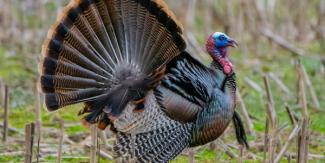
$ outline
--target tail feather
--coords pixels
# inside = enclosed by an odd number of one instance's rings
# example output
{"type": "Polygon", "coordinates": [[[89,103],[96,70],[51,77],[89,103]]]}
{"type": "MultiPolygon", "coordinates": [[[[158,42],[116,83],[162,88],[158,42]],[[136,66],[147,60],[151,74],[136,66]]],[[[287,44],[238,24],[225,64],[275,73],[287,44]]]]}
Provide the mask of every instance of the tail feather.
{"type": "MultiPolygon", "coordinates": [[[[79,30],[73,28],[66,32],[60,29],[67,28],[64,24],[59,24],[58,26],[54,27],[56,31],[54,36],[47,36],[50,38],[44,42],[42,54],[46,57],[49,57],[59,61],[64,59],[80,65],[82,66],[87,65],[91,66],[96,68],[92,70],[101,70],[105,69],[105,72],[108,72],[107,66],[102,58],[96,52],[91,49],[92,47],[89,41],[84,38],[79,30]],[[67,42],[63,42],[66,40],[61,39],[66,35],[67,42]]],[[[49,35],[53,34],[49,31],[49,35]]],[[[48,65],[43,65],[44,68],[48,65]]]]}
{"type": "MultiPolygon", "coordinates": [[[[72,7],[70,10],[70,14],[66,17],[66,19],[70,19],[73,23],[73,25],[71,29],[72,33],[75,33],[75,36],[81,41],[88,52],[88,56],[90,57],[94,56],[95,57],[100,61],[104,63],[103,67],[108,66],[112,69],[113,64],[112,60],[109,60],[109,55],[104,46],[102,42],[105,42],[101,40],[100,40],[98,36],[100,36],[100,33],[104,33],[103,31],[99,30],[94,27],[96,23],[90,21],[91,18],[89,13],[91,9],[88,5],[88,7],[84,6],[87,5],[87,1],[82,1],[79,5],[74,3],[73,2],[72,7]],[[79,14],[75,19],[73,16],[74,14],[79,14]],[[72,14],[71,13],[75,12],[76,13],[72,14]]],[[[67,43],[70,43],[69,39],[67,43]]]]}
{"type": "MultiPolygon", "coordinates": [[[[99,24],[94,15],[92,11],[96,9],[93,2],[89,0],[83,0],[85,1],[80,1],[79,5],[78,2],[74,8],[75,12],[81,11],[81,12],[78,17],[75,21],[74,24],[76,27],[91,44],[89,45],[91,45],[90,49],[108,66],[112,71],[114,63],[105,47],[104,48],[103,42],[105,42],[104,39],[99,39],[104,37],[102,33],[105,33],[103,26],[103,24],[99,24]]],[[[102,19],[100,18],[96,18],[100,20],[102,19]]]]}
{"type": "Polygon", "coordinates": [[[105,47],[113,54],[114,54],[117,61],[118,62],[120,62],[122,59],[122,52],[120,46],[118,42],[117,35],[115,32],[114,23],[113,23],[111,18],[113,15],[112,11],[110,14],[109,9],[107,2],[107,1],[96,0],[95,2],[99,14],[102,19],[101,20],[104,26],[105,34],[108,36],[104,38],[108,40],[107,41],[109,46],[105,47]]]}
{"type": "Polygon", "coordinates": [[[247,141],[246,134],[243,124],[243,123],[238,113],[235,110],[233,118],[233,122],[235,127],[236,134],[236,138],[239,144],[243,145],[247,148],[249,148],[249,145],[247,141]]]}
{"type": "Polygon", "coordinates": [[[79,77],[63,76],[59,76],[43,75],[40,80],[43,84],[43,90],[49,89],[46,91],[50,92],[52,91],[51,88],[53,88],[54,83],[58,83],[56,86],[57,89],[74,90],[85,88],[85,87],[90,88],[104,88],[107,86],[103,83],[99,83],[96,81],[92,79],[83,78],[79,77]],[[52,81],[54,82],[53,84],[52,81]]]}
{"type": "Polygon", "coordinates": [[[73,76],[90,79],[93,79],[100,82],[103,82],[108,79],[102,75],[97,74],[92,71],[94,69],[90,64],[86,66],[75,64],[77,63],[72,64],[68,62],[62,61],[60,61],[47,57],[43,59],[43,64],[47,66],[42,69],[44,74],[49,74],[51,75],[55,73],[54,70],[55,67],[60,67],[61,71],[61,73],[69,76],[73,76]]]}
{"type": "Polygon", "coordinates": [[[119,17],[121,17],[120,12],[121,14],[120,2],[118,1],[112,0],[108,0],[104,2],[108,12],[110,19],[108,19],[105,17],[102,19],[105,21],[109,21],[106,23],[110,24],[107,26],[106,24],[105,26],[110,28],[111,33],[114,34],[114,37],[110,36],[110,38],[115,38],[115,40],[119,48],[121,56],[120,56],[122,61],[123,60],[126,58],[122,56],[122,54],[126,55],[125,38],[125,34],[123,20],[119,17]]]}
{"type": "Polygon", "coordinates": [[[105,58],[107,61],[111,61],[113,64],[117,62],[117,54],[114,49],[118,47],[113,46],[109,39],[110,37],[105,27],[102,19],[98,9],[96,8],[101,7],[95,4],[89,4],[88,10],[84,12],[85,17],[87,21],[88,21],[99,40],[99,41],[105,50],[106,52],[105,58]]]}
{"type": "Polygon", "coordinates": [[[118,108],[107,108],[114,113],[121,113],[121,111],[129,101],[145,93],[159,82],[164,72],[159,71],[172,59],[180,54],[185,48],[185,42],[182,36],[182,28],[173,15],[168,9],[166,4],[160,0],[72,0],[64,9],[62,13],[49,31],[46,41],[44,42],[42,52],[43,56],[40,66],[40,83],[42,90],[46,95],[46,102],[48,109],[52,111],[68,105],[83,102],[88,102],[93,105],[88,107],[98,115],[105,105],[118,108]],[[118,92],[125,92],[125,94],[118,92]]]}
{"type": "Polygon", "coordinates": [[[78,103],[86,101],[90,101],[98,99],[101,97],[105,96],[105,94],[103,94],[104,90],[93,88],[85,88],[87,89],[82,89],[72,90],[72,91],[68,89],[58,89],[54,90],[57,92],[53,93],[47,93],[45,96],[45,103],[49,110],[50,111],[54,111],[61,107],[78,103]]]}

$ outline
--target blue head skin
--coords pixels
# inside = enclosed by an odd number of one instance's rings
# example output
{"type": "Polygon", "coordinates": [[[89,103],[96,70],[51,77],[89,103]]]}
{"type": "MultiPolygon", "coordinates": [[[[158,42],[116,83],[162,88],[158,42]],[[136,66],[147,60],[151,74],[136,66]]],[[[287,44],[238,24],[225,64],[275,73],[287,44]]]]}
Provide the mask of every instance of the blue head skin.
{"type": "Polygon", "coordinates": [[[214,62],[220,63],[223,67],[224,69],[224,73],[227,75],[232,73],[233,71],[232,65],[228,58],[228,47],[237,47],[237,42],[225,34],[220,32],[215,32],[209,37],[207,43],[206,42],[206,47],[208,52],[214,60],[214,62]]]}

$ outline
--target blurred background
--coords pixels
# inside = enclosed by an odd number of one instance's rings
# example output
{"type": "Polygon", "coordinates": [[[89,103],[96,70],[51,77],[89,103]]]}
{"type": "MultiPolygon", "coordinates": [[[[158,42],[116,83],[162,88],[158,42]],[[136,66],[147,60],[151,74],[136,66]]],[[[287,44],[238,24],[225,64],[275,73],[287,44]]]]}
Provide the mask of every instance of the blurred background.
{"type": "MultiPolygon", "coordinates": [[[[188,51],[203,62],[208,63],[209,59],[204,47],[205,41],[209,35],[216,31],[224,32],[239,42],[239,48],[231,50],[231,58],[235,68],[239,85],[238,100],[237,108],[243,116],[248,133],[251,149],[243,151],[236,144],[232,128],[229,128],[220,141],[192,150],[187,151],[174,162],[186,162],[194,160],[198,162],[226,162],[240,158],[249,162],[258,162],[275,159],[285,147],[286,142],[290,142],[281,157],[281,161],[294,160],[298,157],[300,143],[297,138],[303,136],[301,130],[306,128],[308,139],[308,158],[313,162],[323,162],[325,158],[325,125],[324,120],[325,112],[325,0],[173,0],[165,0],[171,9],[183,24],[188,44],[188,51]],[[273,108],[267,107],[269,102],[273,104],[273,108]],[[273,145],[275,149],[266,148],[273,145]],[[268,89],[272,92],[271,98],[268,89]]],[[[26,124],[37,121],[41,128],[39,151],[35,148],[41,162],[55,162],[57,154],[60,135],[60,125],[64,135],[62,157],[63,161],[70,162],[85,162],[89,161],[87,144],[89,140],[89,130],[80,125],[77,113],[82,106],[78,105],[53,113],[47,112],[40,104],[42,100],[36,90],[36,83],[38,76],[37,65],[42,43],[46,37],[47,31],[68,0],[0,0],[0,123],[6,119],[4,115],[9,115],[9,136],[5,143],[0,142],[0,162],[21,162],[24,158],[24,128],[26,124]],[[8,101],[9,114],[5,114],[5,101],[8,101]],[[8,98],[5,98],[5,87],[8,87],[8,98]]],[[[3,133],[3,123],[0,127],[0,132],[3,133]]],[[[109,137],[108,142],[113,140],[109,137]]],[[[107,150],[108,156],[111,151],[107,150]]],[[[101,157],[105,160],[110,158],[101,157]]]]}

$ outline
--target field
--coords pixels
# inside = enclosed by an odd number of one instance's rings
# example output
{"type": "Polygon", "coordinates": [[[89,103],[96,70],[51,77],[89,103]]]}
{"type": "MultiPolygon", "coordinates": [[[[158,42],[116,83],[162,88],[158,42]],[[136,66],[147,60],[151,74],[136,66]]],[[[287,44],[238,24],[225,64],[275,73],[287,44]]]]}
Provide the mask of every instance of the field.
{"type": "MultiPolygon", "coordinates": [[[[267,0],[263,1],[253,0],[230,0],[226,1],[218,0],[165,0],[171,9],[184,26],[187,43],[187,50],[195,57],[206,63],[211,62],[205,51],[204,45],[208,36],[215,31],[223,31],[239,42],[239,48],[230,50],[232,62],[235,67],[238,85],[237,100],[237,109],[243,118],[248,137],[250,148],[246,149],[237,144],[233,127],[231,125],[220,139],[204,146],[186,150],[172,162],[299,162],[307,162],[325,162],[325,125],[324,121],[325,111],[325,0],[267,0]]],[[[27,157],[31,158],[26,151],[32,151],[32,162],[55,162],[59,159],[63,162],[90,162],[97,155],[98,162],[115,162],[112,158],[112,144],[114,137],[110,131],[98,131],[92,127],[87,129],[80,122],[81,117],[77,115],[83,104],[67,107],[55,112],[49,112],[44,108],[42,94],[38,93],[36,86],[38,75],[37,65],[41,54],[41,45],[46,36],[48,30],[68,0],[0,0],[0,139],[0,162],[23,162],[27,157]],[[29,135],[25,128],[29,123],[36,123],[32,150],[27,150],[29,135]],[[8,132],[4,132],[6,127],[8,123],[8,132]]]]}

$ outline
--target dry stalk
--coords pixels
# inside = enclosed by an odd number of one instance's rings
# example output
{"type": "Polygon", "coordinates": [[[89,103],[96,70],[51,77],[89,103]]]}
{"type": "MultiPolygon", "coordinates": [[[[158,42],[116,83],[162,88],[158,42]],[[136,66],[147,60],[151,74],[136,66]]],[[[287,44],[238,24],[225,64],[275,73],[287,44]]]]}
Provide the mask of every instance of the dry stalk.
{"type": "Polygon", "coordinates": [[[192,149],[189,149],[189,155],[188,153],[189,157],[188,155],[189,159],[189,163],[195,163],[195,153],[194,149],[190,148],[192,149]]]}
{"type": "Polygon", "coordinates": [[[292,111],[288,104],[286,102],[285,107],[287,112],[289,116],[290,121],[292,125],[297,125],[297,121],[298,117],[296,116],[294,112],[292,112],[292,111]]]}
{"type": "Polygon", "coordinates": [[[283,133],[288,127],[289,126],[288,123],[286,123],[280,127],[277,128],[279,129],[277,129],[275,134],[276,134],[278,140],[277,145],[282,144],[280,143],[281,141],[281,134],[283,134],[283,133]]]}
{"type": "Polygon", "coordinates": [[[97,147],[98,143],[97,145],[98,132],[97,125],[91,125],[91,139],[90,154],[90,163],[96,163],[97,161],[97,147]]]}
{"type": "Polygon", "coordinates": [[[76,145],[76,142],[75,142],[69,138],[69,137],[65,135],[63,139],[65,140],[62,142],[65,142],[71,145],[76,145]]]}
{"type": "Polygon", "coordinates": [[[239,145],[239,154],[238,161],[239,163],[243,163],[244,161],[244,156],[243,158],[244,152],[244,146],[243,145],[239,145]]]}
{"type": "Polygon", "coordinates": [[[292,155],[288,155],[286,156],[288,163],[290,163],[292,162],[292,155]]]}
{"type": "Polygon", "coordinates": [[[205,25],[204,23],[205,28],[203,29],[205,29],[204,34],[207,36],[212,33],[212,24],[213,20],[212,17],[212,13],[214,9],[213,4],[214,4],[214,0],[206,0],[206,2],[204,8],[205,8],[204,15],[204,21],[205,25]]]}
{"type": "Polygon", "coordinates": [[[64,121],[62,120],[60,120],[60,129],[59,140],[59,144],[57,154],[57,158],[56,163],[61,163],[62,157],[62,153],[64,138],[64,121]]]}
{"type": "Polygon", "coordinates": [[[267,107],[268,121],[271,123],[269,123],[270,125],[269,138],[267,151],[268,155],[268,162],[272,162],[274,161],[275,151],[275,145],[277,140],[276,139],[276,121],[275,117],[271,115],[273,114],[271,110],[272,110],[273,107],[270,102],[269,104],[268,102],[267,107]]]}
{"type": "Polygon", "coordinates": [[[305,90],[305,84],[303,79],[303,71],[301,68],[299,60],[298,63],[298,67],[297,65],[298,71],[298,76],[300,93],[299,95],[302,106],[302,113],[303,117],[302,121],[302,125],[301,129],[299,133],[298,142],[298,152],[297,150],[298,161],[299,163],[303,163],[308,161],[308,154],[309,134],[309,116],[308,112],[307,105],[305,90]]]}
{"type": "Polygon", "coordinates": [[[262,94],[263,90],[258,84],[249,78],[247,77],[244,78],[244,79],[247,84],[252,88],[261,94],[262,94]]]}
{"type": "Polygon", "coordinates": [[[198,0],[191,0],[188,2],[187,13],[186,21],[185,25],[186,23],[186,28],[190,30],[191,27],[193,27],[195,15],[196,14],[195,11],[196,11],[195,9],[197,1],[198,0]]]}
{"type": "Polygon", "coordinates": [[[306,54],[306,52],[301,49],[297,48],[297,47],[290,43],[280,36],[276,34],[270,30],[266,28],[263,28],[261,32],[263,36],[267,37],[269,39],[277,44],[281,47],[289,51],[296,56],[305,56],[306,54]]]}
{"type": "Polygon", "coordinates": [[[288,123],[283,124],[280,128],[279,126],[278,128],[275,132],[276,141],[275,142],[276,147],[276,151],[278,151],[282,148],[281,146],[282,138],[281,136],[285,130],[289,127],[288,123]]]}
{"type": "Polygon", "coordinates": [[[37,141],[37,150],[36,157],[37,161],[36,162],[38,163],[39,161],[40,144],[41,138],[41,131],[42,121],[41,116],[40,95],[37,89],[37,86],[36,86],[34,91],[35,101],[35,107],[36,121],[36,125],[37,141]]]}
{"type": "Polygon", "coordinates": [[[276,163],[280,161],[281,158],[285,153],[291,144],[293,140],[297,135],[300,129],[300,128],[297,124],[294,129],[293,129],[289,135],[289,136],[286,142],[283,147],[280,151],[278,155],[276,157],[274,162],[276,163]]]}
{"type": "Polygon", "coordinates": [[[114,160],[113,156],[112,156],[105,152],[101,150],[99,150],[99,153],[100,157],[104,158],[108,160],[114,160]]]}
{"type": "Polygon", "coordinates": [[[4,109],[4,93],[5,89],[4,91],[5,87],[4,89],[4,84],[1,78],[0,79],[0,108],[2,108],[3,107],[4,109]]]}
{"type": "Polygon", "coordinates": [[[244,116],[245,121],[248,128],[248,134],[253,135],[255,135],[254,126],[251,120],[247,111],[246,106],[239,91],[237,89],[236,94],[239,104],[240,107],[239,107],[243,116],[244,116]]]}
{"type": "Polygon", "coordinates": [[[25,163],[32,163],[33,149],[34,138],[35,128],[35,123],[32,123],[25,126],[25,163]]]}
{"type": "Polygon", "coordinates": [[[320,75],[321,75],[325,76],[325,62],[324,64],[325,60],[323,58],[323,62],[322,60],[323,64],[321,64],[320,71],[320,75]]]}
{"type": "Polygon", "coordinates": [[[299,65],[301,65],[300,63],[300,61],[298,61],[298,67],[298,71],[297,71],[299,76],[298,77],[300,91],[299,93],[299,97],[302,105],[303,113],[303,117],[306,118],[304,117],[309,117],[307,106],[307,103],[305,91],[305,84],[303,79],[302,81],[303,75],[303,71],[301,66],[300,67],[299,65]]]}
{"type": "Polygon", "coordinates": [[[209,143],[209,150],[214,151],[216,147],[216,143],[213,141],[209,143]]]}
{"type": "Polygon", "coordinates": [[[320,104],[314,88],[311,82],[307,73],[303,64],[299,63],[301,75],[303,78],[304,82],[306,85],[308,89],[311,96],[312,101],[314,106],[317,111],[320,111],[320,104]]]}
{"type": "Polygon", "coordinates": [[[205,52],[198,42],[196,38],[192,32],[188,31],[187,33],[186,31],[186,37],[190,46],[188,47],[191,48],[193,53],[198,54],[198,55],[193,56],[196,57],[200,60],[204,61],[208,61],[209,59],[208,55],[205,55],[205,52]]]}
{"type": "MultiPolygon", "coordinates": [[[[106,152],[102,150],[99,150],[98,152],[100,157],[104,158],[108,160],[111,160],[118,161],[118,159],[116,160],[114,160],[113,156],[112,156],[106,152]]],[[[87,144],[86,147],[90,149],[91,149],[91,145],[87,144]]]]}
{"type": "Polygon", "coordinates": [[[4,99],[4,113],[3,128],[3,137],[2,141],[5,143],[7,142],[8,134],[9,118],[9,88],[6,84],[5,86],[4,99]]]}
{"type": "Polygon", "coordinates": [[[302,123],[302,128],[299,133],[298,142],[298,162],[300,163],[304,163],[308,161],[308,156],[309,146],[308,148],[309,140],[309,119],[308,117],[304,117],[302,123]]]}
{"type": "MultiPolygon", "coordinates": [[[[262,34],[271,40],[279,45],[283,48],[289,51],[295,56],[306,56],[307,53],[301,49],[300,49],[292,44],[291,44],[280,36],[278,35],[277,35],[268,29],[266,27],[263,31],[262,29],[262,34]]],[[[312,100],[314,106],[317,111],[320,111],[320,106],[319,101],[316,94],[314,89],[307,74],[305,69],[303,65],[298,61],[298,65],[300,70],[302,78],[307,86],[310,92],[312,100]]]]}
{"type": "MultiPolygon", "coordinates": [[[[24,135],[24,132],[20,130],[9,125],[8,127],[8,131],[14,133],[22,135],[24,135]]],[[[0,124],[0,127],[3,128],[4,127],[3,124],[0,124]]]]}
{"type": "Polygon", "coordinates": [[[263,156],[263,162],[266,162],[267,158],[267,154],[269,143],[269,136],[270,138],[269,133],[269,121],[270,120],[266,119],[265,124],[264,139],[264,148],[263,153],[264,151],[263,156]]]}
{"type": "Polygon", "coordinates": [[[228,147],[229,146],[225,144],[222,140],[218,139],[215,141],[220,147],[221,147],[230,158],[238,158],[238,155],[237,155],[228,147]]]}
{"type": "Polygon", "coordinates": [[[107,137],[105,133],[105,131],[101,131],[101,129],[98,133],[101,140],[104,144],[107,149],[108,150],[112,151],[113,150],[113,146],[109,144],[108,143],[107,137]]]}
{"type": "Polygon", "coordinates": [[[13,156],[24,155],[24,151],[14,151],[12,152],[6,152],[0,153],[0,157],[4,157],[7,156],[8,157],[9,156],[13,156]]]}
{"type": "Polygon", "coordinates": [[[289,89],[281,80],[278,76],[273,73],[270,73],[269,75],[272,80],[274,80],[277,85],[282,91],[283,92],[287,95],[288,98],[292,98],[293,97],[290,90],[289,89]]]}
{"type": "Polygon", "coordinates": [[[266,91],[267,99],[269,103],[273,106],[274,104],[274,102],[270,86],[269,82],[268,75],[265,75],[263,78],[266,91]]]}
{"type": "Polygon", "coordinates": [[[225,1],[224,5],[225,12],[224,10],[225,14],[225,18],[226,16],[227,18],[224,23],[224,29],[225,33],[232,33],[233,31],[233,27],[235,27],[235,25],[233,25],[235,22],[234,18],[235,18],[232,10],[233,2],[232,0],[229,0],[225,1]]]}
{"type": "Polygon", "coordinates": [[[267,162],[274,162],[275,150],[275,146],[279,139],[278,138],[276,133],[277,129],[277,120],[276,113],[274,107],[274,102],[270,86],[268,77],[266,74],[263,78],[266,91],[267,101],[266,110],[268,123],[269,125],[269,131],[268,136],[269,134],[269,139],[267,145],[268,153],[267,162]]]}
{"type": "MultiPolygon", "coordinates": [[[[313,159],[324,160],[325,158],[325,156],[321,154],[313,154],[309,153],[308,155],[308,159],[313,159]]],[[[285,158],[286,157],[290,156],[292,160],[293,159],[296,159],[297,157],[297,155],[293,153],[287,153],[289,154],[285,154],[285,158]]]]}

